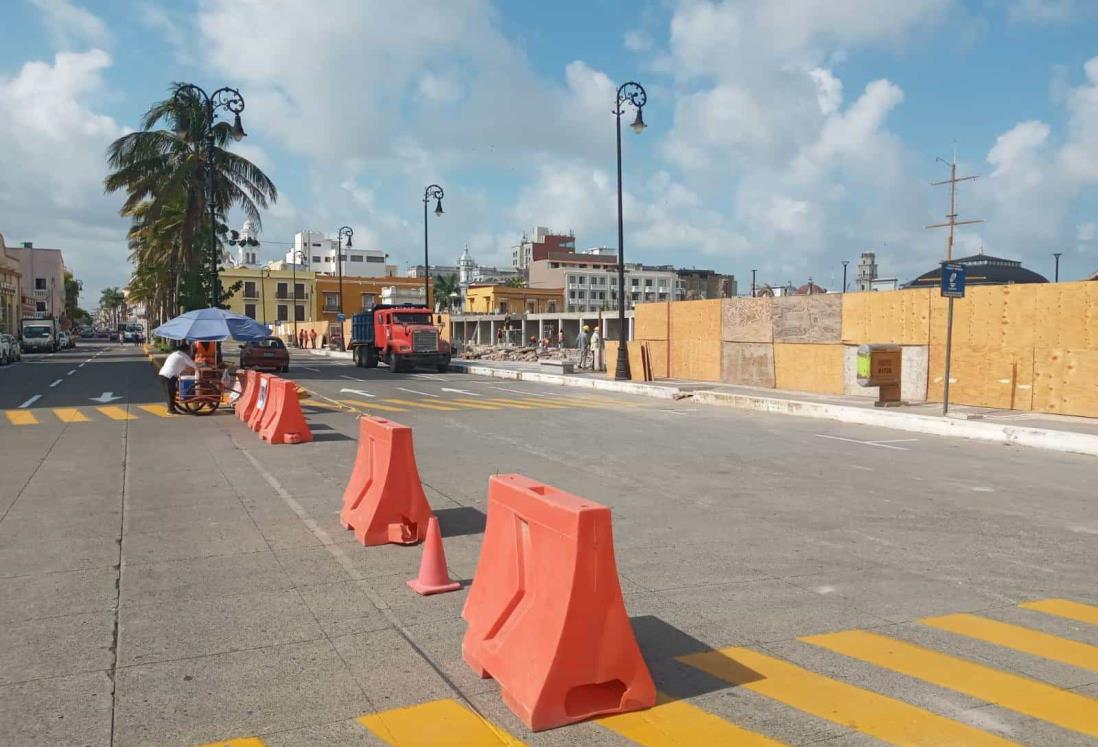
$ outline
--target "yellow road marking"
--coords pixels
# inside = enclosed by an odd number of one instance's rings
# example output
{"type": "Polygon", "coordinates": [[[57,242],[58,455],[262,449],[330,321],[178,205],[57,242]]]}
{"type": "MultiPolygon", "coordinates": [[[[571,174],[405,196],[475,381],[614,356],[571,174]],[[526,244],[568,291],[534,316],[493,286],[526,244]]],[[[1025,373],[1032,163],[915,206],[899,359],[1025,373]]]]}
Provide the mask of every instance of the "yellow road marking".
{"type": "Polygon", "coordinates": [[[137,405],[138,408],[156,416],[167,418],[172,416],[169,413],[166,405],[153,403],[154,404],[143,404],[137,405]]]}
{"type": "Polygon", "coordinates": [[[39,422],[33,413],[27,410],[6,410],[5,414],[8,420],[14,425],[20,426],[27,425],[33,425],[39,422]]]}
{"type": "Polygon", "coordinates": [[[122,421],[139,419],[133,415],[123,408],[118,406],[100,406],[95,408],[111,419],[122,421]]]}
{"type": "Polygon", "coordinates": [[[67,423],[88,422],[90,419],[77,408],[53,408],[53,412],[56,417],[63,422],[67,423]]]}
{"type": "Polygon", "coordinates": [[[310,398],[300,400],[300,404],[315,407],[337,410],[342,409],[338,405],[310,398]]]}
{"type": "Polygon", "coordinates": [[[537,409],[536,403],[530,403],[525,400],[498,400],[494,398],[484,398],[477,401],[480,402],[493,403],[497,404],[501,407],[506,407],[512,409],[537,409]]]}
{"type": "Polygon", "coordinates": [[[596,723],[644,747],[681,747],[685,745],[735,745],[739,747],[780,747],[783,743],[745,729],[705,711],[683,700],[672,700],[661,693],[656,706],[647,710],[596,718],[596,723]]]}
{"type": "Polygon", "coordinates": [[[952,744],[1005,746],[1013,743],[994,735],[892,698],[814,673],[791,663],[743,648],[734,647],[680,657],[681,661],[725,681],[741,686],[815,716],[894,744],[931,746],[952,744]]]}
{"type": "Polygon", "coordinates": [[[1036,656],[1087,669],[1098,671],[1098,647],[1023,627],[969,614],[955,614],[919,620],[922,624],[1036,656]]]}
{"type": "Polygon", "coordinates": [[[526,747],[525,743],[512,736],[501,728],[453,700],[446,699],[429,702],[414,706],[386,711],[358,718],[359,722],[384,742],[395,747],[526,747]]]}
{"type": "Polygon", "coordinates": [[[1098,607],[1065,599],[1054,599],[1037,600],[1020,604],[1020,607],[1095,625],[1098,625],[1098,607]]]}
{"type": "Polygon", "coordinates": [[[529,401],[524,399],[502,398],[493,397],[484,401],[492,403],[498,403],[508,406],[517,406],[521,408],[567,409],[568,405],[543,401],[545,400],[529,401]]]}
{"type": "Polygon", "coordinates": [[[455,398],[454,400],[446,400],[461,404],[463,407],[467,407],[475,409],[496,410],[503,409],[503,405],[487,404],[479,400],[474,400],[466,398],[455,398]]]}
{"type": "Polygon", "coordinates": [[[590,394],[585,394],[581,395],[556,395],[556,399],[580,401],[591,403],[600,403],[606,405],[633,407],[639,406],[639,403],[622,400],[614,399],[602,396],[590,394]]]}
{"type": "Polygon", "coordinates": [[[265,743],[257,737],[248,737],[246,738],[236,738],[225,741],[221,741],[196,746],[198,747],[266,747],[265,743]]]}
{"type": "Polygon", "coordinates": [[[410,407],[442,411],[456,411],[462,409],[460,406],[452,406],[438,405],[431,403],[400,399],[386,399],[384,402],[410,407]]]}
{"type": "Polygon", "coordinates": [[[805,642],[952,690],[1091,736],[1098,736],[1098,700],[1066,691],[1043,682],[1012,674],[874,633],[858,630],[800,638],[805,642]]]}
{"type": "Polygon", "coordinates": [[[367,409],[373,409],[388,412],[406,412],[408,408],[403,408],[374,404],[375,403],[359,400],[349,400],[341,400],[341,402],[367,409]]]}

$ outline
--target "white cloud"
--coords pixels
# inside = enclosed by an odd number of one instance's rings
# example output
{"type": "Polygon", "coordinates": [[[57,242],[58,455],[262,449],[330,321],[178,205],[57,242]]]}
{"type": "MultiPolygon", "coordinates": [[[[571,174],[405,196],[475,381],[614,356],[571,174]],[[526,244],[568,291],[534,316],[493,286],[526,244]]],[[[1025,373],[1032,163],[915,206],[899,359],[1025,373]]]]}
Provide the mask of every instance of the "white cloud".
{"type": "Polygon", "coordinates": [[[1058,23],[1072,20],[1078,9],[1075,0],[1011,0],[1007,7],[1007,15],[1009,20],[1013,22],[1058,23]]]}
{"type": "Polygon", "coordinates": [[[815,68],[809,71],[810,76],[817,86],[817,100],[822,114],[829,115],[833,113],[841,107],[843,96],[843,86],[841,81],[832,74],[830,70],[823,68],[815,68]]]}
{"type": "Polygon", "coordinates": [[[635,52],[644,52],[648,51],[652,48],[654,43],[650,35],[646,32],[642,30],[632,30],[625,33],[623,43],[627,50],[635,52]]]}
{"type": "Polygon", "coordinates": [[[0,149],[0,202],[5,206],[4,231],[9,244],[24,240],[62,249],[67,263],[85,283],[86,293],[98,294],[99,287],[120,284],[129,275],[125,241],[126,223],[116,216],[119,199],[103,195],[102,180],[106,170],[104,156],[108,144],[125,131],[115,121],[93,109],[92,102],[100,100],[104,90],[102,75],[112,62],[108,53],[97,49],[86,52],[60,52],[51,63],[39,61],[28,62],[13,76],[0,78],[0,121],[7,123],[4,147],[0,149]]]}
{"type": "Polygon", "coordinates": [[[96,46],[103,47],[111,44],[112,36],[107,26],[98,16],[68,0],[31,0],[32,4],[43,13],[45,23],[58,47],[64,50],[69,50],[79,47],[96,46]]]}

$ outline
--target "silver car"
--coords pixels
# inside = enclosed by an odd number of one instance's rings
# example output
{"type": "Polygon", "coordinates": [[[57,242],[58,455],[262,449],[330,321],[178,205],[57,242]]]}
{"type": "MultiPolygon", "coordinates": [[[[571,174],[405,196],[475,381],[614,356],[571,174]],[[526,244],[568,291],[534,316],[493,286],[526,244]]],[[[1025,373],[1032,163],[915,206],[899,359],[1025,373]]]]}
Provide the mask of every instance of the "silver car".
{"type": "Polygon", "coordinates": [[[0,365],[5,365],[9,363],[21,360],[21,346],[19,341],[14,336],[5,333],[0,335],[0,365]]]}

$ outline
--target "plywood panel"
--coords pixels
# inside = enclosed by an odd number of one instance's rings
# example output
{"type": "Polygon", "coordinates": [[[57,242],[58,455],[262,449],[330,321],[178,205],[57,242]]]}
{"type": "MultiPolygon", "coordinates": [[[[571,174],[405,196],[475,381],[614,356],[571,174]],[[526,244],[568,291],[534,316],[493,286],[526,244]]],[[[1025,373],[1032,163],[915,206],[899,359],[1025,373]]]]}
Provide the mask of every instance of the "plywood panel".
{"type": "MultiPolygon", "coordinates": [[[[668,359],[668,341],[660,340],[651,341],[645,340],[632,340],[628,344],[631,380],[643,381],[641,350],[641,345],[647,346],[649,352],[653,379],[662,379],[669,378],[668,359]]],[[[604,362],[606,366],[608,378],[614,379],[616,369],[618,344],[616,340],[607,340],[604,345],[604,362]]]]}
{"type": "Polygon", "coordinates": [[[669,303],[647,303],[634,306],[634,337],[638,339],[651,340],[667,340],[669,329],[668,325],[669,303]]]}
{"type": "Polygon", "coordinates": [[[1098,417],[1098,351],[1057,348],[1043,348],[1035,351],[1034,380],[1034,409],[1046,412],[1079,416],[1098,417]]]}
{"type": "Polygon", "coordinates": [[[842,299],[842,340],[852,344],[879,343],[891,343],[907,345],[926,345],[929,341],[930,309],[929,289],[914,289],[899,291],[846,293],[842,299]]]}
{"type": "Polygon", "coordinates": [[[773,299],[773,333],[775,342],[837,343],[841,341],[842,315],[841,307],[842,303],[840,294],[821,294],[817,295],[780,297],[773,299]]]}
{"type": "Polygon", "coordinates": [[[673,302],[669,305],[670,323],[670,339],[674,342],[684,340],[705,341],[715,345],[716,357],[719,361],[719,343],[721,339],[721,319],[722,299],[717,299],[673,302]]]}
{"type": "MultiPolygon", "coordinates": [[[[1033,385],[1033,361],[1031,352],[1012,353],[995,348],[959,348],[954,346],[950,374],[950,403],[1002,409],[1028,410],[1032,407],[1033,385]]],[[[927,391],[927,401],[941,402],[943,394],[944,382],[945,347],[936,345],[930,347],[930,368],[927,391]]]]}
{"type": "Polygon", "coordinates": [[[775,384],[774,371],[773,345],[767,343],[722,342],[722,358],[721,381],[725,383],[773,388],[775,384]]]}
{"type": "Polygon", "coordinates": [[[715,382],[721,379],[721,340],[692,340],[673,337],[669,346],[669,359],[670,377],[675,378],[715,382]]]}
{"type": "Polygon", "coordinates": [[[722,300],[722,324],[721,339],[728,342],[769,343],[773,341],[772,313],[773,300],[769,298],[732,298],[722,300]]]}
{"type": "Polygon", "coordinates": [[[844,346],[840,344],[802,344],[774,343],[775,384],[777,388],[832,394],[841,394],[843,390],[843,366],[844,346]]]}
{"type": "MultiPolygon", "coordinates": [[[[970,287],[966,293],[966,298],[955,300],[953,340],[957,349],[996,349],[1021,354],[1033,348],[1036,319],[1044,302],[1045,286],[1029,285],[1006,285],[998,286],[970,287]]],[[[931,304],[931,344],[941,345],[945,343],[948,313],[948,300],[933,292],[931,304]]]]}
{"type": "Polygon", "coordinates": [[[1040,311],[1035,316],[1036,329],[1034,335],[1034,347],[1047,349],[1051,348],[1098,351],[1098,282],[1085,281],[1081,282],[1027,286],[1038,290],[1039,295],[1035,307],[1040,311]]]}

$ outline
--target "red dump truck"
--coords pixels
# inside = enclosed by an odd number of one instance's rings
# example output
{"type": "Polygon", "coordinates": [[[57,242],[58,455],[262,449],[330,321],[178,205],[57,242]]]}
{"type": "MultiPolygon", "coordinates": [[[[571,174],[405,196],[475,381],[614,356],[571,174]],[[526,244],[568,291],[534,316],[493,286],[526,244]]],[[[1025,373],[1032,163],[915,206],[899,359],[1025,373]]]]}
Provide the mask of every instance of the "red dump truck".
{"type": "Polygon", "coordinates": [[[434,324],[431,311],[427,306],[407,305],[386,306],[382,305],[352,316],[352,338],[349,345],[356,367],[375,368],[380,360],[385,362],[393,372],[420,367],[429,367],[441,372],[447,371],[451,360],[451,348],[449,343],[441,339],[439,328],[434,324]]]}

